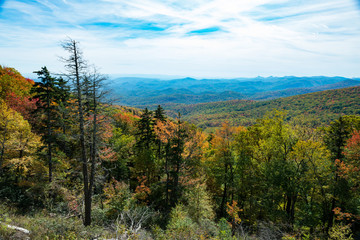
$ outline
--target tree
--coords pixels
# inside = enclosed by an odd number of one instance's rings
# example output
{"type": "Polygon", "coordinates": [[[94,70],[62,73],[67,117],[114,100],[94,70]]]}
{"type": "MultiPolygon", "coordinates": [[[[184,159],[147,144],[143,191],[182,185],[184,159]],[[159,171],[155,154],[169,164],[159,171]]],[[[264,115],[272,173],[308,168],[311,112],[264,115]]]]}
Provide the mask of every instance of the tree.
{"type": "MultiPolygon", "coordinates": [[[[85,90],[86,94],[85,96],[88,101],[88,106],[87,112],[89,113],[92,124],[91,123],[90,146],[89,145],[90,153],[90,157],[91,167],[89,183],[89,191],[90,205],[91,203],[92,192],[94,188],[96,163],[99,158],[99,144],[101,137],[97,135],[99,135],[99,121],[100,123],[99,114],[100,102],[106,92],[102,89],[103,83],[106,79],[103,75],[99,74],[95,67],[93,71],[85,77],[87,84],[85,84],[85,90]]],[[[91,211],[91,205],[90,208],[91,211]]]]}
{"type": "Polygon", "coordinates": [[[229,202],[228,199],[230,196],[231,202],[234,198],[234,188],[235,160],[234,155],[232,150],[233,140],[235,132],[235,128],[231,127],[226,121],[221,128],[217,130],[214,136],[211,141],[211,151],[208,163],[210,172],[209,174],[214,180],[215,184],[218,194],[217,198],[218,198],[220,202],[220,206],[218,210],[218,218],[225,217],[226,211],[226,203],[229,202]]]}
{"type": "Polygon", "coordinates": [[[31,112],[36,108],[35,104],[35,100],[28,99],[31,97],[30,90],[35,82],[30,79],[24,78],[18,71],[12,68],[4,67],[0,66],[0,99],[4,101],[8,106],[18,112],[27,120],[31,120],[31,112]]]}
{"type": "Polygon", "coordinates": [[[183,126],[183,122],[181,120],[181,116],[179,112],[177,122],[177,123],[173,138],[169,140],[170,145],[168,149],[168,153],[167,153],[170,165],[170,176],[172,181],[172,185],[170,197],[170,204],[173,208],[177,204],[179,199],[181,195],[181,191],[179,179],[180,178],[181,170],[184,166],[184,160],[182,155],[184,151],[185,144],[185,140],[187,135],[183,126]]]}
{"type": "Polygon", "coordinates": [[[53,153],[53,144],[55,143],[55,139],[54,130],[56,123],[55,123],[60,116],[57,106],[58,105],[57,88],[57,81],[55,78],[51,77],[50,73],[46,67],[42,67],[40,71],[35,72],[38,76],[41,81],[35,84],[32,90],[34,94],[33,98],[37,100],[37,108],[36,112],[40,114],[45,114],[45,119],[39,116],[40,121],[38,121],[39,125],[38,131],[43,134],[43,139],[47,146],[47,158],[49,173],[49,182],[52,182],[53,174],[53,162],[52,157],[53,153]]]}
{"type": "Polygon", "coordinates": [[[151,145],[154,141],[155,140],[154,129],[154,122],[152,116],[152,112],[145,108],[145,109],[138,122],[138,128],[139,132],[137,134],[138,136],[137,147],[143,149],[150,149],[151,145]]]}
{"type": "Polygon", "coordinates": [[[23,121],[23,119],[21,115],[15,111],[9,108],[4,102],[0,101],[0,173],[2,173],[5,156],[5,152],[7,148],[8,142],[12,140],[11,139],[15,137],[16,127],[16,126],[19,121],[23,121]]]}
{"type": "Polygon", "coordinates": [[[166,118],[164,112],[164,110],[159,104],[156,110],[155,109],[154,118],[157,120],[159,120],[163,122],[167,119],[166,118]]]}
{"type": "Polygon", "coordinates": [[[324,141],[331,154],[331,160],[334,164],[335,169],[334,170],[334,174],[332,196],[330,207],[326,213],[327,225],[327,233],[333,225],[334,219],[334,210],[337,204],[340,193],[346,191],[347,185],[345,179],[339,179],[338,171],[335,162],[337,160],[342,161],[344,158],[344,148],[349,137],[352,131],[352,119],[347,119],[341,116],[337,121],[332,122],[327,129],[324,137],[324,141]]]}
{"type": "Polygon", "coordinates": [[[93,183],[91,182],[94,178],[95,171],[91,171],[89,178],[89,170],[86,151],[85,134],[85,121],[84,119],[85,115],[84,111],[83,92],[83,85],[86,72],[87,68],[87,64],[83,57],[82,52],[79,47],[79,43],[73,39],[69,38],[62,43],[62,47],[69,53],[69,57],[61,59],[64,61],[67,72],[66,77],[72,81],[75,98],[77,102],[77,109],[79,128],[79,135],[78,139],[80,144],[80,160],[82,163],[83,187],[84,194],[85,212],[84,225],[87,226],[91,224],[91,214],[92,192],[93,183]]]}

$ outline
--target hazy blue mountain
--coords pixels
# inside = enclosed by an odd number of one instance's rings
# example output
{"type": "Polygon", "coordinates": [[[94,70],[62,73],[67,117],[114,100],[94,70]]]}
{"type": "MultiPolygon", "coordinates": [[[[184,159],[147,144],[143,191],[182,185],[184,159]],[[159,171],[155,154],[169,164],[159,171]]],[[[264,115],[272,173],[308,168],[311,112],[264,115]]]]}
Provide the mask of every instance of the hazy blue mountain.
{"type": "Polygon", "coordinates": [[[360,85],[360,80],[341,77],[326,77],[322,76],[306,77],[284,76],[286,77],[267,77],[224,79],[205,79],[183,78],[167,80],[152,78],[122,77],[109,80],[109,86],[120,99],[117,103],[124,105],[135,106],[145,106],[155,104],[178,103],[189,104],[239,99],[258,100],[265,100],[331,89],[335,89],[360,85]]]}

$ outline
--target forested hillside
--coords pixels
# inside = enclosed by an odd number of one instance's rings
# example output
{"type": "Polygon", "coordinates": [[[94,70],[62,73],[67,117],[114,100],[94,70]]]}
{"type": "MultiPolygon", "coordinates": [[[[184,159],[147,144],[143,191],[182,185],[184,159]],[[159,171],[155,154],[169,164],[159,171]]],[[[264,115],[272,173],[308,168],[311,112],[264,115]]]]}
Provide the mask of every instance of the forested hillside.
{"type": "Polygon", "coordinates": [[[210,129],[215,127],[219,127],[226,121],[232,124],[248,126],[254,124],[257,119],[264,117],[266,113],[275,109],[285,111],[287,115],[286,121],[298,121],[298,124],[303,123],[309,124],[312,126],[319,126],[323,124],[327,124],[337,119],[342,115],[355,115],[360,114],[360,87],[353,87],[343,89],[331,90],[277,99],[266,101],[233,100],[229,101],[188,105],[169,104],[165,106],[170,116],[175,116],[179,111],[182,115],[184,120],[191,122],[204,129],[210,129]]]}
{"type": "Polygon", "coordinates": [[[360,235],[360,173],[359,169],[360,141],[359,87],[315,93],[265,102],[233,101],[188,106],[180,109],[183,114],[168,118],[159,104],[154,111],[117,106],[109,103],[103,86],[104,76],[87,66],[76,41],[69,39],[62,44],[68,56],[65,60],[65,76],[54,75],[45,67],[36,71],[39,81],[35,82],[25,78],[13,68],[0,66],[0,239],[225,239],[350,239],[360,235]],[[203,126],[217,126],[217,130],[210,134],[183,120],[198,119],[203,126]],[[309,125],[303,123],[315,120],[317,124],[309,125]],[[299,121],[288,122],[297,117],[299,121]]]}

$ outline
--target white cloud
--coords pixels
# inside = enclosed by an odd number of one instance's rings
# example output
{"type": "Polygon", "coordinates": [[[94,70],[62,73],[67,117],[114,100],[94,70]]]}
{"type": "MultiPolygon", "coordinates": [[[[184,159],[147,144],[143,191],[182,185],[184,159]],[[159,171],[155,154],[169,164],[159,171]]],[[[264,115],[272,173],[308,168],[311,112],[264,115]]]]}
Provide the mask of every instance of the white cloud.
{"type": "Polygon", "coordinates": [[[81,42],[86,57],[101,68],[104,73],[188,75],[198,77],[232,77],[266,75],[333,75],[360,76],[359,59],[360,25],[354,23],[360,21],[360,14],[355,2],[350,0],[339,0],[327,1],[323,0],[305,1],[275,0],[171,0],[167,1],[153,0],[54,1],[40,0],[33,4],[15,1],[5,1],[0,19],[0,64],[16,67],[23,72],[32,72],[44,64],[58,72],[61,68],[61,63],[57,61],[56,55],[63,54],[58,42],[68,36],[81,42]],[[197,30],[213,28],[213,33],[196,34],[197,30]],[[19,16],[11,16],[10,11],[16,11],[19,16]],[[100,24],[107,22],[117,24],[106,26],[100,24]],[[151,27],[165,28],[155,30],[151,27]]]}

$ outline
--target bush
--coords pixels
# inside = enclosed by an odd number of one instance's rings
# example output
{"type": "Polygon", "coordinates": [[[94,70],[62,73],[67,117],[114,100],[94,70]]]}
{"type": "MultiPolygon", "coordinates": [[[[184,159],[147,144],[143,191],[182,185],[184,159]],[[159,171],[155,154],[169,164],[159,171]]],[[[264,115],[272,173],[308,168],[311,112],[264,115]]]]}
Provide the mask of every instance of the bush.
{"type": "Polygon", "coordinates": [[[110,182],[105,185],[104,189],[104,193],[106,197],[106,201],[104,201],[105,204],[108,210],[107,211],[107,217],[114,220],[120,215],[123,210],[125,210],[130,209],[133,204],[134,206],[134,199],[133,199],[128,185],[122,182],[117,181],[113,178],[110,182]]]}
{"type": "Polygon", "coordinates": [[[350,228],[350,225],[338,224],[336,224],[330,229],[329,234],[329,239],[334,240],[352,240],[352,232],[350,228]]]}
{"type": "Polygon", "coordinates": [[[177,205],[177,206],[173,208],[170,214],[170,220],[168,225],[167,226],[166,237],[168,237],[168,239],[197,239],[195,235],[196,235],[196,231],[197,227],[196,225],[188,215],[188,214],[185,210],[183,205],[177,205]]]}
{"type": "Polygon", "coordinates": [[[218,236],[220,240],[229,240],[233,239],[232,236],[231,227],[229,223],[227,222],[225,218],[221,218],[218,225],[219,226],[218,235],[218,236]]]}

